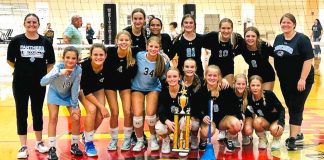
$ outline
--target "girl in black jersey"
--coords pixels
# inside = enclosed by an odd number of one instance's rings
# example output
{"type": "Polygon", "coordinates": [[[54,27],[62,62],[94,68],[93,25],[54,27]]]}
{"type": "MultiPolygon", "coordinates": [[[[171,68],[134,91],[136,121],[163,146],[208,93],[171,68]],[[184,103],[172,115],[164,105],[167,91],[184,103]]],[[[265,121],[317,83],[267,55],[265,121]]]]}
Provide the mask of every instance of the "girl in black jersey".
{"type": "MultiPolygon", "coordinates": [[[[173,132],[175,128],[174,119],[174,113],[176,109],[180,112],[181,108],[179,105],[178,100],[181,95],[180,90],[186,86],[179,85],[180,78],[180,74],[179,70],[175,68],[172,68],[167,71],[166,76],[166,80],[168,84],[168,87],[163,88],[159,96],[158,105],[158,111],[159,121],[155,124],[156,133],[162,137],[163,139],[161,151],[163,153],[170,153],[170,139],[169,134],[173,132]]],[[[191,117],[191,130],[195,132],[195,136],[191,135],[191,149],[197,149],[198,141],[197,134],[199,127],[199,121],[195,120],[191,117]],[[192,148],[194,144],[193,143],[193,139],[196,139],[196,148],[192,148]]],[[[185,117],[179,117],[179,124],[180,132],[185,130],[185,117]]],[[[187,105],[184,109],[185,111],[189,107],[191,107],[190,103],[192,92],[186,88],[187,90],[186,97],[187,95],[189,101],[187,105]]]]}
{"type": "Polygon", "coordinates": [[[146,49],[146,32],[144,28],[145,21],[146,15],[144,10],[140,8],[137,8],[133,10],[131,15],[132,17],[132,25],[125,28],[124,30],[128,31],[131,35],[132,42],[132,46],[134,46],[140,48],[141,51],[145,51],[146,49]]]}
{"type": "MultiPolygon", "coordinates": [[[[269,90],[263,90],[262,85],[262,79],[259,75],[255,75],[249,78],[249,84],[251,93],[248,97],[248,106],[245,115],[248,117],[252,117],[252,113],[256,115],[253,119],[253,127],[255,131],[259,138],[259,142],[258,147],[260,149],[266,149],[268,141],[266,135],[265,131],[269,130],[273,138],[271,149],[275,150],[280,148],[280,138],[283,133],[284,129],[285,121],[285,110],[281,103],[273,92],[269,90]]],[[[252,134],[252,127],[250,126],[245,128],[246,133],[252,134]],[[250,129],[250,131],[247,130],[250,129]]],[[[248,123],[244,125],[249,125],[248,123]]]]}
{"type": "Polygon", "coordinates": [[[197,75],[201,77],[203,77],[203,68],[201,59],[202,39],[202,35],[199,34],[195,32],[196,26],[196,22],[194,18],[191,14],[186,14],[182,19],[181,24],[184,30],[182,34],[181,34],[174,40],[170,56],[170,59],[173,59],[177,54],[178,58],[178,62],[177,66],[180,71],[182,71],[183,65],[185,60],[189,58],[193,58],[196,62],[197,66],[197,75]]]}
{"type": "Polygon", "coordinates": [[[120,98],[121,98],[124,116],[124,141],[121,147],[121,150],[129,150],[131,146],[130,137],[133,130],[131,111],[131,80],[135,75],[137,71],[137,67],[135,58],[137,53],[140,50],[136,47],[131,49],[131,42],[132,44],[131,35],[126,31],[122,31],[117,34],[116,39],[117,47],[109,47],[107,50],[108,57],[105,63],[105,79],[104,81],[105,93],[110,110],[111,114],[110,123],[110,133],[112,138],[107,150],[117,150],[118,136],[118,117],[119,113],[117,95],[117,91],[119,91],[120,98]]]}
{"type": "MultiPolygon", "coordinates": [[[[235,75],[234,80],[234,92],[239,101],[239,105],[238,107],[241,111],[241,112],[243,119],[243,123],[246,124],[250,124],[251,127],[252,123],[252,118],[246,118],[244,114],[245,111],[248,103],[247,96],[248,96],[247,83],[247,78],[245,74],[240,73],[240,74],[235,75]]],[[[243,125],[242,136],[242,145],[246,145],[250,143],[251,138],[244,133],[245,125],[243,125]]],[[[238,148],[240,147],[240,143],[238,139],[238,135],[234,138],[233,143],[234,147],[238,148]]],[[[249,133],[248,135],[250,135],[249,133]]]]}
{"type": "Polygon", "coordinates": [[[211,50],[211,55],[209,59],[209,65],[217,65],[221,70],[223,77],[227,80],[231,87],[233,85],[234,73],[234,62],[235,52],[241,47],[242,47],[243,40],[240,34],[236,33],[233,32],[233,22],[229,18],[225,18],[220,21],[219,26],[219,32],[211,32],[205,35],[203,39],[203,43],[202,43],[204,48],[211,50]]]}
{"type": "Polygon", "coordinates": [[[162,55],[164,58],[169,60],[170,55],[170,51],[172,44],[171,39],[169,35],[170,34],[162,33],[161,34],[162,26],[162,21],[158,18],[152,18],[149,22],[150,36],[156,36],[160,38],[161,38],[162,48],[163,53],[167,55],[167,57],[166,57],[162,55]]]}
{"type": "Polygon", "coordinates": [[[296,19],[291,13],[287,13],[281,17],[280,23],[283,33],[277,36],[274,42],[274,64],[276,71],[278,77],[280,82],[280,87],[288,109],[289,113],[290,137],[287,141],[288,150],[297,150],[296,143],[299,143],[303,141],[303,135],[301,132],[301,128],[303,117],[304,106],[307,98],[311,90],[312,86],[314,82],[314,69],[312,65],[313,60],[314,56],[310,40],[307,36],[301,33],[295,31],[296,23],[296,19]]]}
{"type": "Polygon", "coordinates": [[[236,96],[231,88],[221,90],[219,84],[221,81],[221,72],[219,68],[215,65],[211,65],[207,67],[205,74],[206,84],[200,88],[200,90],[195,94],[194,94],[192,102],[193,110],[192,115],[202,120],[201,128],[201,132],[200,136],[203,138],[207,138],[208,134],[208,124],[212,123],[212,136],[215,132],[215,127],[220,130],[226,130],[227,134],[225,140],[226,147],[226,151],[230,152],[234,152],[234,147],[232,141],[240,131],[242,127],[242,116],[241,111],[239,107],[239,102],[236,96]],[[211,100],[213,103],[213,120],[211,120],[208,113],[209,103],[211,100]]]}
{"type": "Polygon", "coordinates": [[[55,58],[53,46],[49,40],[43,36],[39,35],[37,31],[40,25],[39,19],[36,14],[30,13],[25,16],[23,24],[26,30],[25,33],[15,36],[9,44],[7,54],[7,63],[14,69],[13,76],[12,87],[16,110],[17,130],[21,145],[21,147],[16,158],[27,158],[28,154],[27,143],[27,133],[28,101],[30,97],[31,103],[31,108],[33,120],[33,128],[36,138],[36,142],[35,149],[43,154],[49,150],[44,144],[42,140],[43,120],[43,103],[46,91],[46,87],[41,87],[40,82],[41,78],[52,68],[55,62],[55,58]]]}
{"type": "Polygon", "coordinates": [[[105,107],[104,79],[104,62],[107,56],[105,46],[101,44],[93,44],[90,50],[90,57],[81,64],[82,68],[82,73],[80,85],[81,89],[80,93],[79,98],[81,102],[85,108],[87,113],[84,124],[85,129],[83,138],[85,147],[86,154],[89,156],[97,156],[97,151],[93,143],[93,139],[95,130],[99,127],[104,118],[110,117],[109,111],[105,107]]]}
{"type": "Polygon", "coordinates": [[[203,82],[202,78],[201,78],[197,75],[196,74],[197,67],[196,65],[196,61],[194,59],[190,58],[189,58],[185,60],[184,63],[183,69],[184,75],[182,78],[182,80],[188,88],[192,93],[196,93],[200,88],[202,86],[203,82]]]}
{"type": "Polygon", "coordinates": [[[242,49],[241,53],[244,59],[249,66],[248,73],[248,77],[251,77],[253,75],[259,75],[263,80],[263,89],[268,90],[273,90],[275,78],[275,74],[274,70],[269,62],[269,58],[270,54],[272,56],[274,52],[273,47],[269,46],[265,42],[260,39],[260,34],[257,28],[255,27],[247,27],[244,33],[245,40],[245,44],[242,48],[242,49]]]}

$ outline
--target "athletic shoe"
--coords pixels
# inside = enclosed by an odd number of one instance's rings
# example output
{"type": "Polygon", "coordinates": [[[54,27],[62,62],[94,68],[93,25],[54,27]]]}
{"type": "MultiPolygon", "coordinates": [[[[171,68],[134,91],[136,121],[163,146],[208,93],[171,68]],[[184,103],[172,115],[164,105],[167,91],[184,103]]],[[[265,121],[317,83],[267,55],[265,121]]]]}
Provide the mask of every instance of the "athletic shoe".
{"type": "Polygon", "coordinates": [[[134,146],[137,142],[137,138],[135,132],[133,131],[130,138],[131,140],[131,145],[133,145],[134,146]]]}
{"type": "Polygon", "coordinates": [[[223,141],[226,137],[226,131],[219,131],[218,136],[217,134],[218,140],[219,141],[223,141]]]}
{"type": "Polygon", "coordinates": [[[276,150],[280,149],[280,144],[281,146],[280,141],[280,137],[273,137],[272,143],[271,146],[271,150],[276,150]]]}
{"type": "Polygon", "coordinates": [[[296,141],[297,140],[293,137],[289,137],[291,138],[288,138],[287,145],[287,150],[289,151],[293,151],[297,150],[296,141]]]}
{"type": "Polygon", "coordinates": [[[266,137],[259,137],[259,141],[258,148],[261,149],[266,149],[268,144],[268,141],[266,137]]]}
{"type": "Polygon", "coordinates": [[[232,141],[235,148],[240,148],[241,146],[240,141],[239,143],[238,135],[236,135],[234,139],[232,141]]]}
{"type": "Polygon", "coordinates": [[[298,133],[300,134],[297,134],[296,138],[296,142],[294,142],[298,145],[299,144],[303,144],[304,140],[304,136],[303,133],[298,133]]]}
{"type": "Polygon", "coordinates": [[[83,153],[79,148],[77,143],[71,145],[71,150],[70,151],[72,155],[78,156],[82,156],[83,154],[83,153]]]}
{"type": "Polygon", "coordinates": [[[48,147],[45,146],[43,141],[40,142],[35,145],[35,150],[41,153],[45,153],[48,152],[49,148],[48,150],[48,147]]]}
{"type": "Polygon", "coordinates": [[[198,141],[198,137],[196,136],[191,136],[191,144],[190,148],[194,150],[198,149],[199,145],[198,141]]]}
{"type": "Polygon", "coordinates": [[[159,150],[159,145],[156,137],[154,136],[155,137],[150,137],[150,147],[151,151],[155,151],[159,150]]]}
{"type": "Polygon", "coordinates": [[[55,147],[51,147],[48,152],[48,160],[58,160],[58,157],[56,153],[56,148],[55,147]]]}
{"type": "Polygon", "coordinates": [[[227,138],[224,139],[225,147],[225,151],[228,152],[234,152],[235,148],[233,144],[232,140],[228,140],[227,138]]]}
{"type": "Polygon", "coordinates": [[[203,140],[204,139],[200,139],[199,146],[199,150],[205,150],[206,148],[207,143],[207,139],[203,140]]]}
{"type": "Polygon", "coordinates": [[[122,152],[123,151],[127,151],[130,150],[131,146],[131,139],[129,138],[125,138],[123,143],[121,147],[122,152]]]}
{"type": "Polygon", "coordinates": [[[91,142],[86,142],[85,145],[85,151],[88,157],[89,156],[90,157],[97,156],[97,151],[93,143],[93,141],[89,141],[91,142]]]}
{"type": "Polygon", "coordinates": [[[171,152],[170,141],[170,139],[168,135],[167,137],[162,140],[162,145],[161,152],[166,154],[171,152]]]}
{"type": "Polygon", "coordinates": [[[113,151],[117,150],[117,147],[118,139],[111,139],[110,143],[109,144],[108,149],[109,151],[113,151]]]}
{"type": "Polygon", "coordinates": [[[144,147],[145,149],[145,146],[143,142],[144,141],[137,141],[137,142],[133,148],[132,150],[135,152],[141,152],[144,147]]]}
{"type": "Polygon", "coordinates": [[[249,145],[251,142],[251,138],[248,136],[242,136],[242,145],[249,145]]]}
{"type": "Polygon", "coordinates": [[[23,158],[27,158],[28,156],[28,151],[27,146],[23,146],[23,148],[22,146],[18,152],[17,157],[19,159],[23,158]]]}

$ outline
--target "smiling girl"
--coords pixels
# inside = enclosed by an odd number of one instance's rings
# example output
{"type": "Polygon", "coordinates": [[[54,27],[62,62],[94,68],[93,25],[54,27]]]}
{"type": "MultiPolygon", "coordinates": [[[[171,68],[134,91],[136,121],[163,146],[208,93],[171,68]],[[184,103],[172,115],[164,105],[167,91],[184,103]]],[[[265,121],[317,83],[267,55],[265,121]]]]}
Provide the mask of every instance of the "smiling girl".
{"type": "Polygon", "coordinates": [[[48,135],[49,147],[48,160],[57,160],[58,158],[56,151],[56,129],[58,120],[59,106],[67,106],[69,112],[72,119],[72,129],[71,152],[72,154],[78,156],[82,156],[82,151],[78,148],[80,124],[80,111],[78,103],[78,97],[82,68],[77,64],[78,60],[78,51],[75,47],[71,46],[65,48],[63,52],[63,63],[59,63],[55,65],[53,69],[45,76],[41,80],[40,84],[43,86],[50,84],[49,89],[47,95],[48,108],[49,112],[48,135]]]}

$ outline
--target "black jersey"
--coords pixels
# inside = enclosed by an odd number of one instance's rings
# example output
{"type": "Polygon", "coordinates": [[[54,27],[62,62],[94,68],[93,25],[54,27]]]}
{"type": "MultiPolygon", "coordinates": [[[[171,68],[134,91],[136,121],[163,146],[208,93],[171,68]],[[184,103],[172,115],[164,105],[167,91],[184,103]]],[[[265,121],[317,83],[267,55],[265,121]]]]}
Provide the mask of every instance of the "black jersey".
{"type": "Polygon", "coordinates": [[[202,120],[206,115],[208,115],[209,102],[212,98],[213,102],[213,121],[215,122],[216,126],[218,126],[220,121],[227,115],[232,115],[236,117],[241,120],[243,119],[241,112],[241,111],[238,106],[239,106],[239,102],[237,97],[233,91],[233,89],[229,88],[222,90],[219,91],[219,96],[217,97],[211,97],[211,93],[208,90],[206,85],[204,85],[198,92],[193,95],[192,102],[192,115],[202,120]]]}
{"type": "MultiPolygon", "coordinates": [[[[105,63],[105,79],[104,81],[105,89],[117,90],[130,89],[131,87],[131,79],[136,75],[137,69],[137,64],[127,67],[127,61],[126,56],[122,58],[119,57],[117,52],[118,48],[119,47],[109,47],[107,50],[107,57],[105,63]]],[[[131,48],[132,54],[134,59],[136,59],[136,55],[140,50],[140,49],[136,47],[132,47],[134,48],[131,48]]]]}
{"type": "Polygon", "coordinates": [[[31,40],[26,37],[25,34],[21,34],[14,37],[8,45],[7,58],[8,61],[15,63],[14,72],[13,74],[14,78],[18,78],[22,80],[31,78],[40,80],[47,72],[47,64],[55,64],[55,56],[53,47],[48,39],[43,36],[39,35],[39,38],[35,40],[31,40]]]}
{"type": "MultiPolygon", "coordinates": [[[[280,83],[285,85],[290,88],[297,90],[297,84],[300,78],[304,61],[308,60],[313,58],[314,56],[311,43],[309,38],[303,34],[297,32],[295,36],[290,40],[285,40],[284,36],[285,35],[281,34],[277,36],[274,42],[274,64],[280,83]]],[[[314,70],[313,66],[312,66],[305,83],[312,84],[314,81],[314,70]]]]}
{"type": "Polygon", "coordinates": [[[243,48],[242,46],[242,51],[241,53],[245,61],[249,66],[248,73],[248,77],[250,77],[254,75],[259,75],[263,80],[263,82],[271,82],[275,80],[275,74],[274,70],[269,61],[269,56],[271,56],[274,54],[274,50],[273,47],[269,46],[264,42],[262,42],[259,49],[255,51],[251,51],[247,49],[246,45],[245,44],[243,48]]]}
{"type": "Polygon", "coordinates": [[[234,74],[234,62],[235,52],[241,47],[243,43],[243,39],[240,34],[236,33],[235,32],[236,38],[236,45],[232,46],[231,42],[221,42],[219,39],[219,32],[211,32],[203,36],[203,47],[207,49],[211,50],[211,56],[210,56],[208,65],[217,65],[220,69],[222,73],[223,77],[229,74],[234,74]]]}
{"type": "Polygon", "coordinates": [[[80,86],[83,91],[84,95],[86,96],[89,94],[97,91],[104,88],[104,69],[106,68],[103,68],[100,72],[96,73],[94,71],[91,64],[91,59],[86,59],[85,61],[81,63],[82,71],[80,86]]]}
{"type": "Polygon", "coordinates": [[[257,101],[253,100],[252,96],[250,93],[248,96],[248,105],[245,114],[248,117],[252,117],[253,114],[255,114],[259,117],[264,117],[270,124],[275,121],[279,119],[278,124],[284,127],[285,123],[285,110],[281,103],[273,92],[269,90],[264,90],[264,97],[257,101]]]}
{"type": "Polygon", "coordinates": [[[141,51],[146,51],[146,35],[144,29],[141,30],[141,35],[139,36],[134,35],[132,31],[132,26],[129,26],[124,29],[124,30],[128,31],[130,33],[132,41],[132,46],[140,48],[141,51]]]}
{"type": "MultiPolygon", "coordinates": [[[[165,123],[165,122],[168,118],[170,121],[174,121],[174,113],[177,108],[179,113],[181,111],[181,107],[179,105],[179,98],[181,95],[180,90],[181,92],[182,86],[183,85],[180,85],[178,93],[176,97],[174,98],[172,98],[169,91],[169,87],[164,87],[159,95],[158,102],[158,116],[160,120],[164,125],[165,123]]],[[[187,93],[186,95],[188,98],[188,102],[184,109],[185,112],[189,106],[190,108],[191,106],[191,98],[192,94],[189,89],[188,91],[187,89],[187,93]]]]}
{"type": "Polygon", "coordinates": [[[183,74],[183,69],[184,61],[189,58],[193,58],[196,62],[197,66],[197,74],[201,77],[203,77],[203,70],[201,58],[202,40],[202,35],[198,34],[196,34],[196,38],[194,40],[190,41],[186,40],[183,35],[180,36],[175,40],[173,45],[172,48],[170,59],[173,59],[176,53],[179,57],[178,61],[178,65],[177,67],[182,74],[183,74]]]}

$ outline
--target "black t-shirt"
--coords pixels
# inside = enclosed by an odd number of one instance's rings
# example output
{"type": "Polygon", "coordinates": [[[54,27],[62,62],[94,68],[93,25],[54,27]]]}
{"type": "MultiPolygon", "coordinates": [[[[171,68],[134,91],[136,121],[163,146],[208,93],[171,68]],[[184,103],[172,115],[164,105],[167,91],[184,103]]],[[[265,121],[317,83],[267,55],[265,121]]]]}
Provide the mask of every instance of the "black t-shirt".
{"type": "Polygon", "coordinates": [[[86,59],[85,61],[81,63],[82,71],[80,86],[83,91],[84,95],[86,96],[89,94],[104,88],[104,72],[105,68],[103,68],[100,72],[96,73],[94,71],[91,64],[91,59],[86,59]]]}
{"type": "Polygon", "coordinates": [[[274,52],[274,51],[273,47],[269,46],[264,42],[262,42],[259,49],[255,51],[251,51],[247,49],[246,44],[245,46],[241,48],[243,49],[241,53],[245,61],[249,66],[248,75],[248,77],[251,77],[253,75],[258,75],[260,76],[265,80],[263,76],[266,75],[271,75],[273,79],[275,79],[274,77],[275,75],[274,70],[269,62],[269,56],[273,56],[274,52]]]}
{"type": "MultiPolygon", "coordinates": [[[[314,56],[311,43],[308,37],[301,33],[297,32],[295,36],[290,40],[285,40],[283,33],[277,36],[274,42],[274,63],[277,74],[281,84],[291,88],[291,87],[297,89],[297,84],[300,78],[304,61],[308,60],[313,58],[314,56]]],[[[306,80],[306,83],[311,84],[314,82],[314,70],[313,65],[306,80]]]]}
{"type": "Polygon", "coordinates": [[[321,36],[322,27],[319,25],[314,25],[312,26],[313,38],[319,38],[320,34],[321,36]]]}
{"type": "Polygon", "coordinates": [[[248,95],[248,105],[245,114],[248,117],[252,117],[253,114],[255,114],[259,117],[263,117],[268,121],[271,123],[275,120],[279,120],[278,124],[284,127],[285,123],[285,110],[281,103],[273,92],[269,90],[264,90],[264,98],[259,99],[261,100],[254,101],[251,94],[248,95]]]}
{"type": "Polygon", "coordinates": [[[28,79],[35,78],[39,80],[47,73],[47,64],[55,64],[55,56],[53,47],[49,40],[43,36],[39,35],[39,38],[35,40],[31,40],[26,37],[25,34],[21,34],[14,37],[9,44],[7,54],[7,60],[11,62],[15,63],[14,73],[13,74],[14,78],[23,80],[28,79]]]}
{"type": "Polygon", "coordinates": [[[217,97],[211,97],[211,93],[207,90],[207,85],[202,86],[199,91],[193,95],[192,102],[192,107],[193,105],[192,115],[202,120],[207,114],[208,116],[209,101],[213,99],[213,121],[218,123],[221,119],[227,115],[232,115],[236,117],[241,120],[243,119],[241,112],[241,110],[238,106],[240,105],[240,103],[232,88],[229,88],[222,90],[219,91],[219,96],[217,97]]]}
{"type": "MultiPolygon", "coordinates": [[[[106,67],[105,74],[105,89],[130,89],[131,84],[131,80],[136,74],[137,70],[137,66],[136,62],[135,65],[127,67],[127,61],[126,56],[122,58],[118,57],[118,53],[117,52],[118,48],[116,47],[109,47],[107,50],[107,57],[105,63],[105,69],[106,67]]],[[[133,58],[136,59],[136,54],[141,50],[137,47],[132,47],[134,48],[131,48],[133,58]]]]}
{"type": "Polygon", "coordinates": [[[196,62],[197,66],[197,70],[196,73],[201,77],[203,77],[203,70],[201,58],[202,40],[202,35],[198,34],[196,34],[196,38],[194,40],[190,41],[186,40],[183,35],[179,36],[174,42],[173,47],[172,45],[172,50],[170,54],[170,59],[173,59],[176,53],[177,53],[179,57],[178,62],[178,67],[177,67],[181,73],[183,73],[183,69],[184,61],[189,58],[193,58],[196,62]]]}
{"type": "MultiPolygon", "coordinates": [[[[160,120],[164,125],[166,123],[164,122],[168,119],[173,122],[174,122],[174,113],[177,108],[179,113],[181,111],[181,107],[179,105],[179,98],[181,95],[180,90],[181,92],[182,86],[183,85],[180,85],[178,93],[176,97],[174,98],[172,98],[169,91],[169,87],[164,87],[159,95],[158,102],[158,116],[160,120]]],[[[187,94],[186,95],[188,98],[188,102],[184,109],[185,113],[186,112],[188,107],[191,107],[191,100],[192,92],[191,94],[190,90],[187,90],[187,94]]]]}
{"type": "Polygon", "coordinates": [[[235,32],[236,38],[236,45],[232,46],[231,42],[223,42],[219,41],[219,32],[211,32],[203,36],[203,47],[207,49],[211,50],[211,56],[210,56],[208,65],[217,65],[220,69],[222,73],[223,77],[229,74],[234,74],[234,62],[235,52],[241,47],[243,43],[243,39],[240,34],[236,33],[235,32]]]}
{"type": "Polygon", "coordinates": [[[144,29],[142,29],[141,34],[140,36],[137,36],[133,34],[132,30],[132,26],[129,26],[124,29],[124,30],[128,31],[131,35],[132,42],[132,46],[137,47],[141,49],[141,51],[146,51],[146,39],[145,34],[146,36],[144,29]]]}

